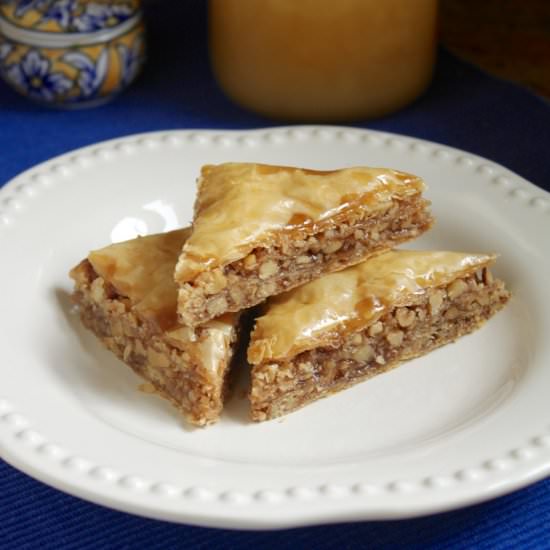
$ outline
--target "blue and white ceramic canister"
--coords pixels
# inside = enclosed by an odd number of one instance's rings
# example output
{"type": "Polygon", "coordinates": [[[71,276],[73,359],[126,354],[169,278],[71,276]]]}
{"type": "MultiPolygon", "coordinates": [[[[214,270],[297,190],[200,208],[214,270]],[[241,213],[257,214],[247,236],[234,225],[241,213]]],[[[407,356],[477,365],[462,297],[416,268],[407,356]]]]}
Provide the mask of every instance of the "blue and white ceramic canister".
{"type": "Polygon", "coordinates": [[[34,100],[50,105],[62,107],[90,106],[106,101],[127,87],[138,75],[145,58],[145,34],[139,0],[0,0],[0,74],[5,81],[20,93],[34,100]]]}

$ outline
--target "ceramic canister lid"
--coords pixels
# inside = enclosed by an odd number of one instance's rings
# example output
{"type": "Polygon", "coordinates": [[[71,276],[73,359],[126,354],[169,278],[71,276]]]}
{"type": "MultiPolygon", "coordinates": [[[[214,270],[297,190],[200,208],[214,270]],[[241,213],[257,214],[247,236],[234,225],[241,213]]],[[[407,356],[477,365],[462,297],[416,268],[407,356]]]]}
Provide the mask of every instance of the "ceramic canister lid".
{"type": "Polygon", "coordinates": [[[47,33],[91,33],[112,28],[122,24],[134,16],[140,7],[140,0],[0,0],[0,16],[19,28],[47,33]]]}

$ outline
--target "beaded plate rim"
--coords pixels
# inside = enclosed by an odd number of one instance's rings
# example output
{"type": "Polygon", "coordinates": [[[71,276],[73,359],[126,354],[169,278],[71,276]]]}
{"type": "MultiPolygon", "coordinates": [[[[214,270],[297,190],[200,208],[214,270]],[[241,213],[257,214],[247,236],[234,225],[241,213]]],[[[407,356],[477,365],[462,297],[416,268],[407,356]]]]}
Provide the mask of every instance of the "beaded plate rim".
{"type": "MultiPolygon", "coordinates": [[[[440,475],[410,480],[397,478],[381,485],[357,482],[346,485],[327,483],[314,487],[292,485],[280,491],[261,487],[251,492],[229,490],[223,487],[216,491],[198,486],[179,487],[172,484],[120,472],[77,455],[33,429],[32,421],[0,391],[0,456],[17,468],[57,488],[92,501],[150,517],[217,527],[267,528],[296,526],[332,521],[409,517],[455,508],[503,494],[543,478],[550,473],[550,422],[544,429],[530,435],[501,455],[488,457],[482,462],[440,475]],[[460,485],[478,484],[488,478],[516,469],[522,472],[507,484],[448,505],[425,506],[415,512],[365,512],[360,503],[366,499],[375,499],[382,494],[409,497],[427,492],[444,492],[460,485]],[[273,515],[273,508],[293,502],[301,505],[322,502],[330,503],[326,511],[317,511],[313,518],[307,515],[279,520],[273,515]],[[203,510],[195,511],[176,506],[171,512],[165,509],[155,511],[155,501],[181,502],[194,507],[218,502],[229,515],[211,516],[203,510]],[[57,474],[45,474],[32,467],[25,455],[30,452],[60,470],[57,474]],[[136,504],[133,508],[124,504],[133,494],[152,498],[151,505],[136,504]],[[247,509],[258,506],[272,510],[264,517],[247,517],[247,509]],[[334,510],[334,504],[347,499],[355,500],[356,504],[339,512],[334,510]],[[95,492],[79,485],[79,479],[86,479],[100,485],[95,492]],[[105,486],[113,493],[108,499],[101,495],[105,486]],[[64,472],[72,481],[60,481],[64,472]],[[234,517],[235,506],[243,518],[234,517]]],[[[391,147],[405,147],[411,152],[428,154],[435,158],[454,162],[481,174],[489,185],[500,195],[513,199],[520,209],[526,208],[550,225],[550,194],[517,176],[507,169],[493,162],[468,152],[412,137],[370,130],[333,126],[291,126],[249,130],[178,130],[144,133],[106,141],[73,151],[40,164],[20,174],[0,189],[0,235],[15,226],[18,210],[25,201],[32,200],[38,187],[46,191],[55,187],[55,178],[61,178],[71,170],[71,165],[92,166],[94,161],[111,160],[131,150],[169,146],[179,147],[189,143],[218,147],[234,144],[254,147],[261,143],[276,144],[305,139],[339,140],[391,147]]]]}

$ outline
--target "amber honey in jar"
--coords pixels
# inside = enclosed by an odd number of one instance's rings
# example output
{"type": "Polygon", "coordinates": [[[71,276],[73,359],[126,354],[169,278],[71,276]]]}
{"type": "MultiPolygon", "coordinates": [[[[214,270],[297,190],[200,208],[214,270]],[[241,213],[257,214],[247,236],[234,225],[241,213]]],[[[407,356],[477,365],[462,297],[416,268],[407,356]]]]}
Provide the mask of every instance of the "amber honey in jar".
{"type": "Polygon", "coordinates": [[[435,55],[437,8],[437,0],[210,0],[209,9],[210,54],[214,72],[221,86],[232,99],[243,106],[270,117],[296,120],[327,121],[350,120],[384,115],[404,106],[416,98],[427,86],[431,78],[435,55]]]}

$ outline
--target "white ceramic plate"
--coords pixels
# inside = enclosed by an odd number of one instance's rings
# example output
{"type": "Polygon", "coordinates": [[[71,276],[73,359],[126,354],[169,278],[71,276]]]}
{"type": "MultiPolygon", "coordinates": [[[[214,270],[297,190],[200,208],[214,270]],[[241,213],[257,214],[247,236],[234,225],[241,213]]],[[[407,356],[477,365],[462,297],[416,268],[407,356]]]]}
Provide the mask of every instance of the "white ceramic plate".
{"type": "Polygon", "coordinates": [[[491,498],[541,479],[550,472],[550,342],[549,275],[550,195],[500,166],[471,154],[424,141],[365,130],[329,127],[292,127],[253,131],[181,131],[126,137],[73,152],[24,172],[0,191],[1,315],[0,451],[2,458],[23,471],[61,490],[114,508],[152,517],[202,525],[241,528],[270,528],[349,520],[409,517],[450,509],[491,498]],[[200,431],[185,427],[170,406],[159,398],[138,392],[139,379],[105,350],[81,327],[68,299],[71,285],[66,272],[92,249],[139,234],[163,232],[191,221],[195,179],[201,165],[231,160],[267,162],[321,168],[361,165],[388,166],[419,174],[426,179],[438,225],[414,245],[426,248],[500,252],[496,273],[507,281],[515,296],[510,304],[479,332],[404,366],[277,421],[252,425],[247,419],[247,402],[236,393],[218,425],[200,431]]]}

